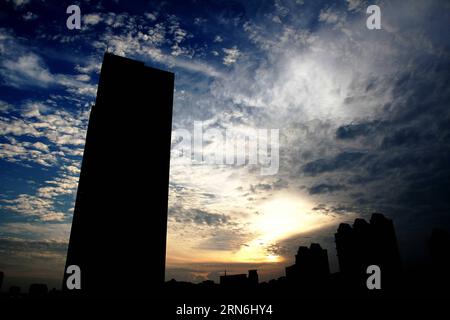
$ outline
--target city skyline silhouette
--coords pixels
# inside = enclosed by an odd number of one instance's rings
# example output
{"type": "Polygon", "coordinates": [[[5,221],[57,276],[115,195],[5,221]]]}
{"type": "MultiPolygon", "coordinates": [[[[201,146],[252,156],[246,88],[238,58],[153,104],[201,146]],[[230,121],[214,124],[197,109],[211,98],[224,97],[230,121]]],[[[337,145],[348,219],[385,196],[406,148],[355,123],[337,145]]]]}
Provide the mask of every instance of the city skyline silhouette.
{"type": "MultiPolygon", "coordinates": [[[[299,246],[293,265],[285,266],[285,276],[260,283],[257,269],[250,269],[248,273],[232,274],[224,272],[218,284],[208,280],[195,285],[174,279],[164,282],[166,250],[170,147],[174,74],[145,66],[144,63],[114,55],[106,51],[101,71],[96,102],[91,111],[65,268],[75,265],[81,268],[81,289],[70,290],[65,286],[69,274],[65,273],[61,292],[57,289],[50,290],[45,283],[34,283],[29,286],[28,295],[13,285],[2,297],[60,298],[81,297],[95,298],[112,297],[147,297],[157,292],[163,292],[166,298],[181,299],[187,295],[191,299],[217,299],[231,294],[241,298],[265,295],[275,299],[316,298],[331,298],[337,294],[347,297],[379,298],[418,293],[417,288],[430,291],[438,297],[445,294],[445,286],[448,282],[449,255],[444,253],[450,244],[448,232],[434,229],[428,244],[431,256],[430,269],[412,273],[416,283],[407,282],[408,272],[403,268],[393,222],[380,213],[373,213],[369,222],[357,217],[352,224],[340,223],[334,236],[339,266],[339,272],[330,272],[328,251],[312,241],[308,246],[299,246]],[[382,290],[369,290],[366,284],[367,268],[373,264],[381,268],[382,290]],[[144,154],[134,154],[133,151],[146,142],[149,135],[159,137],[152,146],[154,152],[148,157],[144,154]],[[142,263],[141,256],[150,246],[152,250],[148,263],[142,263]],[[112,151],[118,144],[130,151],[119,156],[112,151]],[[153,117],[159,118],[155,125],[148,126],[146,121],[153,117]],[[140,184],[142,180],[151,181],[153,186],[146,188],[140,184]],[[116,131],[119,119],[124,130],[116,131]],[[120,108],[125,105],[130,109],[123,113],[120,108]]],[[[0,290],[6,276],[0,271],[0,290]]]]}
{"type": "MultiPolygon", "coordinates": [[[[390,278],[399,278],[403,292],[393,283],[391,293],[399,289],[402,297],[444,291],[448,260],[445,255],[450,224],[450,86],[450,38],[443,33],[450,21],[450,3],[440,0],[376,1],[381,11],[381,30],[367,28],[369,3],[365,1],[302,1],[292,0],[242,1],[111,1],[75,3],[7,0],[0,8],[0,269],[3,273],[2,291],[18,297],[27,296],[32,283],[31,296],[62,296],[61,289],[71,275],[65,273],[66,262],[81,265],[81,287],[98,296],[144,291],[154,279],[164,287],[218,288],[226,271],[226,283],[258,279],[257,291],[281,292],[288,282],[311,290],[310,296],[338,296],[343,283],[365,291],[365,264],[378,260],[383,273],[382,288],[388,290],[390,278]],[[169,144],[167,135],[151,131],[169,124],[154,104],[166,81],[138,81],[141,63],[176,75],[172,93],[171,142],[167,214],[161,213],[158,192],[167,192],[153,176],[163,175],[167,170],[152,163],[158,160],[160,142],[169,144]],[[128,65],[109,74],[122,84],[109,91],[113,107],[101,108],[106,97],[97,96],[105,51],[128,65]],[[378,228],[371,226],[371,214],[378,212],[394,222],[397,246],[385,236],[373,241],[366,234],[376,235],[378,228]],[[80,6],[80,29],[69,29],[66,22],[74,17],[65,11],[70,4],[80,6]],[[85,141],[92,110],[92,129],[101,128],[105,135],[91,130],[85,141]],[[68,260],[67,251],[73,222],[74,231],[68,260]],[[276,174],[262,175],[262,169],[275,168],[276,174]],[[82,167],[85,146],[89,164],[82,167]],[[158,219],[167,220],[167,228],[160,227],[158,219]],[[379,249],[390,259],[377,258],[379,249]],[[165,261],[161,240],[166,239],[165,261]],[[258,132],[258,144],[249,136],[258,132]],[[85,224],[88,217],[96,221],[85,224]]],[[[374,218],[385,234],[390,227],[380,217],[374,218]]],[[[382,295],[371,290],[370,296],[382,295]]]]}
{"type": "MultiPolygon", "coordinates": [[[[340,224],[335,235],[336,245],[340,246],[338,259],[341,269],[337,272],[331,273],[329,269],[327,250],[321,248],[320,243],[311,243],[309,247],[299,246],[294,265],[285,267],[285,276],[267,281],[259,282],[257,269],[248,270],[248,274],[228,274],[225,270],[218,283],[208,280],[196,284],[172,279],[165,282],[163,286],[151,281],[144,294],[139,291],[115,291],[104,296],[83,295],[84,297],[99,298],[112,297],[145,298],[150,297],[147,293],[156,288],[160,289],[158,298],[176,303],[189,302],[258,301],[258,299],[269,299],[269,301],[288,301],[302,299],[334,299],[338,298],[377,299],[383,298],[392,299],[415,298],[448,298],[447,286],[450,282],[448,272],[450,265],[450,256],[447,249],[450,244],[450,234],[442,229],[433,229],[428,244],[432,259],[429,267],[411,272],[403,268],[397,249],[397,243],[393,221],[378,213],[373,213],[369,223],[363,219],[357,218],[352,225],[340,224]],[[370,274],[365,271],[372,265],[380,266],[381,272],[381,289],[368,289],[366,281],[370,274]],[[380,241],[380,235],[384,238],[380,241]]],[[[34,283],[29,286],[28,293],[22,292],[20,287],[12,286],[6,292],[0,287],[1,298],[43,298],[66,299],[80,296],[56,289],[49,290],[46,284],[34,283]]],[[[0,285],[4,274],[0,270],[0,285]]]]}

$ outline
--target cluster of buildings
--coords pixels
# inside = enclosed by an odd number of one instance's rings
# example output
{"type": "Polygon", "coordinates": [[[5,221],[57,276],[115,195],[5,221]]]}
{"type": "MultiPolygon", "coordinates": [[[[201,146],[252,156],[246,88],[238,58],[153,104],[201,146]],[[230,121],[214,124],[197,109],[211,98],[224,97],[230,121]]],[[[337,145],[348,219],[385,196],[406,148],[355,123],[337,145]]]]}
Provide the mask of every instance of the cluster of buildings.
{"type": "MultiPolygon", "coordinates": [[[[351,225],[341,222],[335,235],[335,241],[340,271],[338,275],[340,280],[345,282],[347,287],[354,288],[363,287],[367,278],[367,266],[376,265],[382,270],[383,278],[383,287],[388,288],[393,285],[401,270],[401,261],[393,223],[390,219],[379,213],[374,213],[369,222],[359,218],[351,225]]],[[[336,279],[336,275],[331,275],[330,270],[327,250],[322,248],[320,244],[312,243],[310,247],[300,246],[295,257],[295,263],[285,268],[286,276],[284,282],[289,285],[299,286],[305,288],[318,288],[326,286],[332,281],[336,279]]],[[[220,277],[220,285],[225,287],[254,285],[258,283],[257,270],[250,270],[248,274],[224,275],[220,277]]]]}

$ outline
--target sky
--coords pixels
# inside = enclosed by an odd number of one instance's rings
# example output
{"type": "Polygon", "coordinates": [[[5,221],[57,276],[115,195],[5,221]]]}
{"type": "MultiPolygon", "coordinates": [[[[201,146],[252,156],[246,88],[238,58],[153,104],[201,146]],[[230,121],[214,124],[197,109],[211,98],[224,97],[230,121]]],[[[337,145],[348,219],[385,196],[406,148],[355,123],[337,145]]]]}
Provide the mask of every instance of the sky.
{"type": "MultiPolygon", "coordinates": [[[[298,246],[318,242],[327,250],[332,272],[338,271],[333,233],[340,222],[352,222],[356,217],[369,218],[372,212],[381,212],[394,221],[403,262],[407,266],[418,264],[426,257],[426,239],[433,227],[450,228],[450,105],[450,39],[447,34],[450,22],[450,3],[445,1],[283,0],[265,1],[76,1],[6,0],[0,4],[0,270],[5,271],[5,285],[41,282],[60,288],[90,108],[94,104],[102,58],[105,51],[143,61],[148,65],[175,73],[172,155],[170,176],[166,278],[197,282],[209,279],[217,281],[222,272],[235,273],[257,268],[263,281],[284,275],[284,266],[292,264],[298,246]],[[263,175],[258,164],[226,164],[202,163],[179,157],[179,132],[193,132],[195,123],[219,133],[277,129],[279,133],[278,165],[275,174],[263,175]],[[381,30],[369,30],[366,26],[367,6],[377,4],[381,10],[381,30]],[[68,30],[66,7],[75,3],[81,8],[81,29],[68,30]]],[[[214,156],[225,149],[218,136],[211,135],[203,139],[203,157],[214,156]]],[[[152,151],[152,136],[142,147],[142,152],[152,151]]]]}

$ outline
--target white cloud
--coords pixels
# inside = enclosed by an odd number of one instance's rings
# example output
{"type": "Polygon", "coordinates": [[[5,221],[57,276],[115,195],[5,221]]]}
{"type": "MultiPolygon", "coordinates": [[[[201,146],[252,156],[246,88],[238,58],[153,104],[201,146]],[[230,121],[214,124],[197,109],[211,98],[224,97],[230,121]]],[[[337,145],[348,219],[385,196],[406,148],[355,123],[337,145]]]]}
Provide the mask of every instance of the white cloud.
{"type": "Polygon", "coordinates": [[[32,12],[28,11],[28,12],[22,15],[22,18],[26,21],[34,20],[38,18],[38,16],[32,12]]]}
{"type": "Polygon", "coordinates": [[[145,15],[144,13],[145,17],[151,21],[155,21],[157,19],[157,15],[154,13],[145,13],[145,15]]]}
{"type": "MultiPolygon", "coordinates": [[[[190,59],[190,55],[181,47],[175,41],[171,54],[166,54],[159,46],[164,41],[166,32],[163,26],[155,26],[154,33],[149,32],[148,34],[138,33],[138,37],[134,37],[131,33],[122,35],[105,34],[103,39],[94,43],[94,46],[98,48],[106,48],[106,43],[111,53],[123,56],[136,56],[140,59],[150,59],[156,62],[164,64],[170,67],[178,67],[193,72],[199,72],[211,77],[222,77],[220,71],[205,62],[193,60],[190,59]],[[183,56],[187,54],[187,59],[183,56]]],[[[179,37],[177,41],[183,40],[179,37]]]]}
{"type": "Polygon", "coordinates": [[[346,0],[348,9],[350,11],[357,11],[361,10],[361,8],[365,5],[365,1],[361,0],[346,0]]]}
{"type": "Polygon", "coordinates": [[[0,100],[0,112],[5,113],[13,109],[13,106],[10,104],[2,100],[0,100]]]}
{"type": "Polygon", "coordinates": [[[40,142],[35,142],[37,143],[33,143],[32,146],[37,149],[45,152],[48,152],[49,150],[48,146],[40,142]]]}
{"type": "Polygon", "coordinates": [[[197,25],[201,25],[206,23],[207,21],[207,19],[199,17],[196,17],[194,20],[194,24],[197,25]]]}
{"type": "Polygon", "coordinates": [[[68,161],[66,154],[73,156],[78,156],[83,153],[79,146],[84,146],[87,123],[89,112],[73,113],[66,111],[54,109],[40,102],[28,101],[21,109],[20,117],[15,116],[5,117],[0,117],[0,133],[6,138],[7,142],[0,144],[0,158],[10,162],[26,164],[33,163],[41,165],[46,167],[55,166],[68,161]],[[26,137],[33,138],[37,141],[32,142],[19,140],[14,137],[26,137]]]}
{"type": "Polygon", "coordinates": [[[2,64],[5,69],[6,69],[4,75],[8,80],[7,84],[15,86],[19,86],[25,84],[32,84],[30,85],[45,87],[56,82],[49,71],[43,64],[42,60],[36,55],[32,53],[28,53],[17,58],[17,60],[4,60],[2,64]]]}
{"type": "Polygon", "coordinates": [[[30,239],[41,241],[68,243],[70,231],[71,224],[67,223],[37,223],[15,222],[8,223],[2,223],[0,226],[0,233],[4,235],[6,234],[10,235],[14,237],[22,237],[26,236],[30,239]]]}
{"type": "Polygon", "coordinates": [[[76,76],[68,74],[52,73],[42,58],[20,43],[16,39],[14,34],[4,29],[0,29],[0,51],[3,56],[0,66],[0,70],[2,74],[2,84],[16,88],[33,87],[50,88],[48,87],[62,86],[70,93],[86,96],[95,96],[96,90],[96,86],[91,84],[86,81],[79,80],[76,76]]]}
{"type": "Polygon", "coordinates": [[[70,166],[65,166],[65,168],[63,168],[69,172],[69,173],[78,175],[80,172],[80,168],[76,166],[72,165],[68,165],[70,166]]]}
{"type": "Polygon", "coordinates": [[[83,23],[87,25],[94,25],[98,24],[101,20],[101,18],[100,14],[96,13],[92,13],[94,14],[84,14],[83,17],[83,23]]]}
{"type": "Polygon", "coordinates": [[[4,84],[15,87],[32,86],[38,87],[63,86],[70,92],[90,96],[95,96],[96,90],[96,86],[86,83],[86,79],[80,79],[73,75],[57,74],[52,74],[45,65],[40,57],[32,53],[28,53],[20,56],[16,60],[10,59],[5,59],[2,64],[3,69],[4,84]]]}
{"type": "Polygon", "coordinates": [[[92,59],[91,59],[83,65],[79,65],[79,64],[75,66],[75,70],[78,72],[85,74],[89,74],[95,72],[95,73],[99,73],[101,68],[101,64],[100,61],[96,61],[92,59]]]}
{"type": "Polygon", "coordinates": [[[75,76],[76,80],[82,81],[85,82],[90,81],[90,79],[91,79],[89,75],[85,74],[80,74],[75,76]]]}
{"type": "Polygon", "coordinates": [[[234,47],[230,48],[223,48],[225,55],[223,58],[223,64],[227,65],[228,66],[234,64],[241,55],[241,53],[235,45],[234,47]]]}
{"type": "Polygon", "coordinates": [[[273,16],[272,21],[276,23],[282,23],[281,19],[277,16],[275,16],[277,15],[273,16]]]}
{"type": "Polygon", "coordinates": [[[41,221],[60,221],[65,218],[65,214],[61,212],[54,211],[53,206],[54,204],[52,200],[42,198],[26,194],[20,194],[17,198],[9,200],[3,200],[1,201],[7,204],[1,206],[5,209],[12,211],[15,213],[26,216],[34,216],[38,217],[41,221]]]}
{"type": "Polygon", "coordinates": [[[325,22],[329,24],[338,24],[338,23],[342,25],[345,21],[345,16],[344,16],[339,12],[335,11],[331,8],[327,8],[326,10],[322,9],[320,12],[319,17],[319,21],[321,22],[325,22]]]}
{"type": "Polygon", "coordinates": [[[30,0],[7,0],[7,2],[11,2],[13,5],[15,9],[21,8],[30,2],[30,0]]]}

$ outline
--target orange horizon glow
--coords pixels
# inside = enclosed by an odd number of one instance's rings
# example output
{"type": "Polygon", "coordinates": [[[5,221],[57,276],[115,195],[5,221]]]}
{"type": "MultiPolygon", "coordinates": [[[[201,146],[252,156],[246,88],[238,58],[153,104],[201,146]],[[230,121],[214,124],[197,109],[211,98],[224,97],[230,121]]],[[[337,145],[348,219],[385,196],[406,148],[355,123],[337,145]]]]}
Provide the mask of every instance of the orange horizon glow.
{"type": "Polygon", "coordinates": [[[246,242],[242,244],[238,250],[209,250],[197,248],[193,245],[186,247],[180,244],[176,244],[177,240],[168,241],[167,256],[166,265],[173,266],[196,263],[202,264],[206,263],[217,264],[237,263],[250,264],[254,263],[277,264],[286,261],[283,257],[272,252],[269,248],[286,239],[326,227],[337,222],[338,218],[332,215],[326,215],[312,210],[316,205],[308,199],[297,194],[287,193],[282,193],[260,202],[256,206],[258,213],[256,216],[252,215],[245,221],[247,223],[249,232],[254,236],[246,242]]]}

